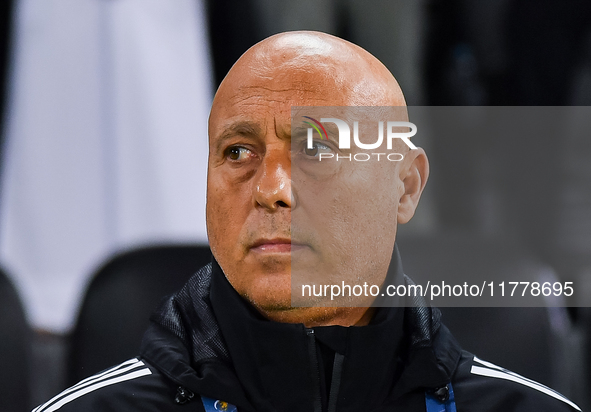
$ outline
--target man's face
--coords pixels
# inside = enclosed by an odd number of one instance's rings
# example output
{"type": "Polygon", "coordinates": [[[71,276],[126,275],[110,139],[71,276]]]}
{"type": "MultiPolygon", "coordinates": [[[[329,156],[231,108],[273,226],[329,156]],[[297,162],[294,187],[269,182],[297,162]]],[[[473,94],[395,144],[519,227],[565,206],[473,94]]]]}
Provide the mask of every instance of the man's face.
{"type": "Polygon", "coordinates": [[[208,234],[212,251],[234,289],[264,313],[290,310],[292,262],[310,262],[297,266],[308,269],[307,278],[313,278],[315,273],[339,281],[381,284],[386,274],[395,238],[397,207],[405,185],[396,177],[400,164],[389,162],[367,162],[362,165],[351,163],[340,166],[330,179],[316,177],[300,170],[297,160],[301,154],[296,144],[292,149],[291,122],[292,106],[348,106],[360,103],[359,96],[346,80],[351,74],[338,73],[329,67],[316,68],[314,62],[294,63],[288,52],[274,56],[262,54],[253,56],[234,67],[216,95],[210,121],[210,144],[208,176],[207,215],[208,234]]]}

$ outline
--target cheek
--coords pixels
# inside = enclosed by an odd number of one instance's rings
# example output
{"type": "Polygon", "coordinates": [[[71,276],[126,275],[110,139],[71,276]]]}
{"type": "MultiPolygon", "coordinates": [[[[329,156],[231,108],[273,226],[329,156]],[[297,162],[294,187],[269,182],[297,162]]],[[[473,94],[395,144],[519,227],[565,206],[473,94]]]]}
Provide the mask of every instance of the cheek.
{"type": "Polygon", "coordinates": [[[396,222],[396,215],[402,187],[400,181],[396,177],[396,169],[391,164],[374,162],[359,165],[359,170],[340,182],[340,190],[336,193],[340,199],[334,203],[342,207],[342,215],[351,217],[351,224],[365,228],[374,233],[385,227],[390,226],[396,222]]]}
{"type": "Polygon", "coordinates": [[[339,233],[336,235],[351,249],[356,250],[356,254],[362,255],[363,258],[367,258],[366,252],[373,256],[383,244],[393,244],[396,230],[397,199],[390,192],[386,192],[383,187],[379,191],[367,184],[358,186],[352,185],[343,188],[341,195],[335,198],[331,215],[344,217],[337,220],[339,233]]]}
{"type": "Polygon", "coordinates": [[[230,250],[226,245],[235,245],[242,226],[242,209],[238,209],[236,205],[245,203],[240,200],[241,195],[240,190],[233,188],[220,178],[210,178],[208,181],[207,202],[206,215],[208,236],[211,248],[215,256],[222,252],[226,253],[230,250]]]}
{"type": "Polygon", "coordinates": [[[338,244],[342,258],[356,273],[368,273],[374,269],[383,270],[390,259],[396,233],[397,222],[396,218],[398,207],[400,188],[395,178],[384,170],[380,168],[368,168],[368,173],[360,173],[340,182],[328,209],[326,217],[332,221],[332,232],[334,243],[338,244]]]}

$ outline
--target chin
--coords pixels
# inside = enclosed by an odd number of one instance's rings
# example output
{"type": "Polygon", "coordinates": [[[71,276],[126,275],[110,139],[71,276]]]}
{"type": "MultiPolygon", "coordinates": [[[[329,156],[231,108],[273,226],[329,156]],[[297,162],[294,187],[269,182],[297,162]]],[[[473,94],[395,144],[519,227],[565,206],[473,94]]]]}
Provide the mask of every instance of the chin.
{"type": "Polygon", "coordinates": [[[275,322],[296,324],[301,323],[308,327],[320,326],[330,324],[341,324],[334,319],[337,319],[342,308],[312,307],[302,307],[298,308],[289,308],[289,310],[270,310],[266,312],[261,312],[265,317],[275,322]]]}
{"type": "Polygon", "coordinates": [[[291,309],[291,278],[289,274],[283,275],[266,275],[261,278],[253,280],[247,284],[243,290],[237,292],[242,296],[260,311],[263,312],[278,310],[287,310],[291,309]]]}

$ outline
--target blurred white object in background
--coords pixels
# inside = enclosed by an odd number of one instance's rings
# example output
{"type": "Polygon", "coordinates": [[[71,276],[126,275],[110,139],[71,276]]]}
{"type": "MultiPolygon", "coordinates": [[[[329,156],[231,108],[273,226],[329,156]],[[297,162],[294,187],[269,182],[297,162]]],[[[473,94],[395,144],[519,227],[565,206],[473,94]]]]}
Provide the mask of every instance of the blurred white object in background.
{"type": "Polygon", "coordinates": [[[104,258],[122,248],[157,242],[207,242],[205,223],[205,200],[207,153],[207,118],[212,96],[211,72],[204,6],[201,0],[21,0],[16,7],[12,70],[6,121],[0,212],[0,259],[13,277],[24,299],[29,319],[34,327],[54,332],[67,332],[75,320],[75,313],[89,275],[104,258]]]}

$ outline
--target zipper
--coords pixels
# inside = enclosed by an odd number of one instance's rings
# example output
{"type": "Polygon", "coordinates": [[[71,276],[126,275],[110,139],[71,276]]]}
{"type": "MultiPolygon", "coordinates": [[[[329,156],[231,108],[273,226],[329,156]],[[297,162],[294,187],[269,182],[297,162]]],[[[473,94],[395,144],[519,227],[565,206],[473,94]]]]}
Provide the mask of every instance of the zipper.
{"type": "MultiPolygon", "coordinates": [[[[306,333],[308,337],[308,345],[310,360],[313,371],[313,378],[315,382],[313,403],[314,407],[314,412],[322,412],[321,396],[320,391],[321,384],[316,345],[316,339],[313,329],[306,329],[306,333]]],[[[336,412],[336,405],[341,382],[342,368],[344,360],[344,355],[335,352],[335,356],[333,364],[333,368],[328,403],[328,412],[336,412]]]]}
{"type": "Polygon", "coordinates": [[[315,334],[313,329],[307,329],[306,327],[306,331],[308,342],[308,350],[310,359],[311,367],[312,365],[314,383],[313,388],[313,408],[314,412],[322,412],[321,396],[320,391],[320,375],[317,355],[315,334]]]}
{"type": "Polygon", "coordinates": [[[344,360],[344,355],[335,352],[335,356],[333,364],[333,371],[331,381],[331,385],[330,389],[328,407],[327,412],[336,412],[336,405],[341,382],[342,368],[344,360]]]}

